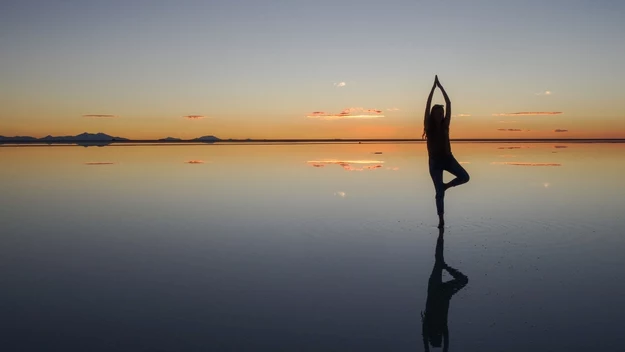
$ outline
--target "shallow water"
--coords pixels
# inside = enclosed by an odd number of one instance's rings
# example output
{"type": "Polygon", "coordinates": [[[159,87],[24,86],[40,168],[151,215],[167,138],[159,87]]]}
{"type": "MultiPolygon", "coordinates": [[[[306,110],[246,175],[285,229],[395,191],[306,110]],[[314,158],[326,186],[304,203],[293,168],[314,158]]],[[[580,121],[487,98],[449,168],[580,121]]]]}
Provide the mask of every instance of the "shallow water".
{"type": "MultiPolygon", "coordinates": [[[[3,332],[0,351],[423,351],[421,313],[425,307],[438,233],[433,187],[428,171],[424,144],[399,144],[206,145],[81,147],[77,146],[0,146],[0,229],[0,278],[0,326],[3,332]]],[[[452,297],[448,315],[450,351],[562,351],[625,350],[622,313],[625,309],[625,190],[622,179],[625,168],[625,144],[555,144],[455,143],[454,154],[471,175],[470,183],[450,190],[446,198],[447,223],[444,235],[444,261],[469,277],[469,283],[452,297]]]]}

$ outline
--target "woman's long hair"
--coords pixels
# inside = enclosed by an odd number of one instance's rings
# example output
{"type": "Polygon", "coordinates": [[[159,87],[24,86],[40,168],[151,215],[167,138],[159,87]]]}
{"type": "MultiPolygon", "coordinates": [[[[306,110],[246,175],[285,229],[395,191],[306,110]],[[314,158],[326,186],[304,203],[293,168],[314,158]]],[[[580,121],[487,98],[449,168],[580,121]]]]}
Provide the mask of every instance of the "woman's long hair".
{"type": "Polygon", "coordinates": [[[432,107],[430,112],[426,118],[424,118],[424,128],[422,138],[424,137],[427,139],[432,127],[437,127],[437,122],[432,122],[433,119],[438,122],[439,124],[444,114],[444,110],[443,105],[436,104],[432,107]]]}

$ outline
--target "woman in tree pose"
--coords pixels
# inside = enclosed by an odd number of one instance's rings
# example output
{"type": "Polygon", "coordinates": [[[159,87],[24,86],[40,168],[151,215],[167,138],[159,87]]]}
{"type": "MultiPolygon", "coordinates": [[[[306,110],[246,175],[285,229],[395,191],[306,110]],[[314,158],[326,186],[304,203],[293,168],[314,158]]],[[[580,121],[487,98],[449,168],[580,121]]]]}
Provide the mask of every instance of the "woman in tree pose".
{"type": "Polygon", "coordinates": [[[429,169],[434,185],[436,193],[436,205],[439,218],[439,228],[444,227],[444,197],[447,189],[463,184],[469,181],[469,175],[465,169],[461,166],[452,154],[449,136],[449,130],[451,118],[451,102],[445,90],[440,83],[436,75],[435,80],[428,98],[424,118],[424,128],[422,138],[427,138],[427,146],[429,157],[429,169]],[[445,110],[442,105],[435,105],[431,108],[431,100],[436,87],[440,88],[446,103],[445,110]],[[457,177],[448,183],[443,183],[443,171],[445,170],[457,177]]]}

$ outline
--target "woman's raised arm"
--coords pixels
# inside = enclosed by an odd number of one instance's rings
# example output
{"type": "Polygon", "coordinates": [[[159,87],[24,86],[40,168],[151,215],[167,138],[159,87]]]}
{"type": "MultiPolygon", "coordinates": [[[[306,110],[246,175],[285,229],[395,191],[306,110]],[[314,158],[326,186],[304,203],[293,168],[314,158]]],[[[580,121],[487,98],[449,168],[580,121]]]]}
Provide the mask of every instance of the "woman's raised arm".
{"type": "Polygon", "coordinates": [[[440,88],[443,95],[446,103],[445,120],[446,125],[449,126],[451,118],[451,102],[445,90],[440,82],[439,82],[437,76],[436,78],[436,85],[440,88]]]}
{"type": "Polygon", "coordinates": [[[435,81],[433,85],[429,94],[425,110],[424,117],[424,128],[422,136],[423,139],[425,137],[427,128],[428,128],[428,123],[429,119],[428,118],[430,113],[431,107],[431,103],[434,92],[436,88],[437,82],[437,76],[435,76],[435,81]]]}

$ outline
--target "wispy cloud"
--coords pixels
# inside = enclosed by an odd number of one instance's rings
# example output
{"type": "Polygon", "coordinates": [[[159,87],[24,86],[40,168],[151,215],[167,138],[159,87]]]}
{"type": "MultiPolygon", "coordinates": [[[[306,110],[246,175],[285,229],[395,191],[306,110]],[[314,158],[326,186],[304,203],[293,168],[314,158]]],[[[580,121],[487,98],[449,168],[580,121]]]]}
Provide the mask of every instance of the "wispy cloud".
{"type": "Polygon", "coordinates": [[[552,132],[554,132],[560,133],[567,132],[569,131],[566,129],[556,129],[552,132]]]}
{"type": "Polygon", "coordinates": [[[568,146],[560,145],[554,145],[553,148],[560,149],[568,148],[568,146]]]}
{"type": "Polygon", "coordinates": [[[103,119],[107,119],[119,117],[115,115],[105,114],[86,114],[81,116],[85,118],[103,119]]]}
{"type": "Polygon", "coordinates": [[[542,163],[522,162],[491,162],[491,164],[496,165],[502,165],[523,166],[561,166],[561,164],[557,163],[542,163]]]}
{"type": "Polygon", "coordinates": [[[85,162],[85,165],[110,165],[115,164],[114,162],[85,162]]]}
{"type": "Polygon", "coordinates": [[[347,196],[346,192],[340,191],[336,192],[335,191],[334,195],[339,197],[344,198],[347,196]]]}
{"type": "Polygon", "coordinates": [[[184,163],[191,164],[202,164],[205,162],[202,160],[189,160],[184,163]]]}
{"type": "Polygon", "coordinates": [[[546,90],[544,91],[539,93],[535,93],[535,95],[540,96],[547,96],[552,95],[552,92],[548,90],[546,90]]]}
{"type": "Polygon", "coordinates": [[[510,132],[527,132],[531,130],[526,130],[514,128],[510,128],[506,129],[505,128],[496,129],[499,130],[497,131],[510,132]]]}
{"type": "Polygon", "coordinates": [[[373,119],[381,117],[386,117],[381,113],[384,111],[377,109],[366,109],[359,107],[350,107],[352,108],[347,108],[338,113],[329,113],[321,111],[315,111],[306,116],[309,118],[314,118],[324,120],[353,119],[373,119]]]}
{"type": "Polygon", "coordinates": [[[342,81],[340,82],[334,83],[333,85],[338,88],[343,87],[347,86],[346,85],[346,82],[342,81]]]}
{"type": "Polygon", "coordinates": [[[492,114],[492,116],[530,116],[549,115],[556,115],[564,113],[562,112],[547,112],[543,111],[541,112],[520,112],[504,113],[492,114]]]}
{"type": "Polygon", "coordinates": [[[391,107],[393,108],[387,108],[386,110],[390,112],[395,112],[400,111],[400,109],[395,107],[391,107]]]}
{"type": "Polygon", "coordinates": [[[469,117],[472,115],[470,114],[455,114],[457,115],[452,115],[452,117],[469,117]]]}
{"type": "Polygon", "coordinates": [[[514,149],[531,148],[528,146],[503,146],[501,147],[496,148],[498,149],[514,149]]]}
{"type": "Polygon", "coordinates": [[[347,171],[359,171],[372,170],[376,169],[381,168],[384,161],[376,160],[343,160],[330,159],[326,160],[318,160],[308,161],[307,163],[314,167],[323,167],[326,165],[338,165],[347,171]],[[354,166],[351,164],[360,165],[358,166],[354,166]]]}
{"type": "Polygon", "coordinates": [[[516,123],[519,121],[514,120],[516,121],[509,121],[501,120],[497,122],[502,123],[516,123]]]}
{"type": "Polygon", "coordinates": [[[201,115],[187,115],[182,117],[191,120],[196,120],[203,119],[207,118],[207,116],[201,115]]]}

